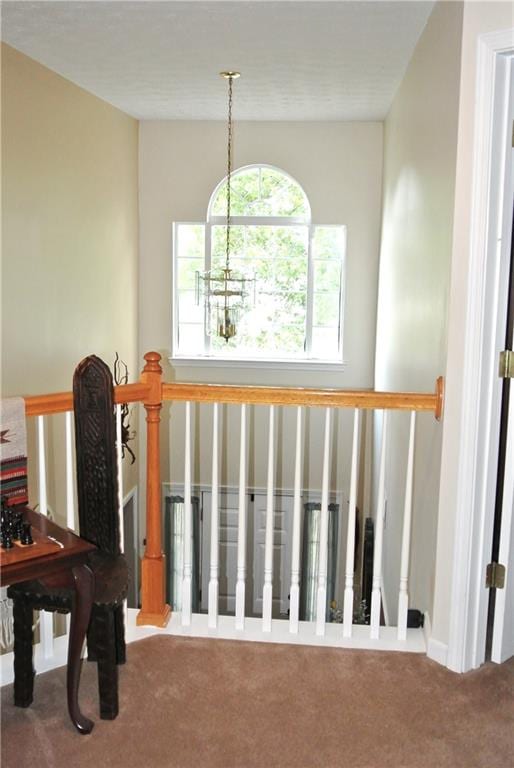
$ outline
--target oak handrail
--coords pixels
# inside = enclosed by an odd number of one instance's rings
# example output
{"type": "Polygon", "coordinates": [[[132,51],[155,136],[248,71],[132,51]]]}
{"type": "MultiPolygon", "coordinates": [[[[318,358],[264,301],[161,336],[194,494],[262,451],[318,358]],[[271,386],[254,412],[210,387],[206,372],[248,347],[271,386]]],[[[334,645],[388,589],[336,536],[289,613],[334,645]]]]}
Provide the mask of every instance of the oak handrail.
{"type": "Polygon", "coordinates": [[[437,419],[441,417],[443,397],[443,377],[438,377],[435,393],[391,392],[379,392],[371,390],[353,390],[321,389],[294,387],[245,386],[189,383],[162,383],[162,400],[169,401],[216,402],[234,404],[239,403],[264,405],[331,407],[353,407],[368,409],[388,409],[424,411],[433,412],[437,419]]]}
{"type": "MultiPolygon", "coordinates": [[[[392,392],[382,392],[370,390],[347,390],[292,387],[247,386],[189,383],[161,383],[161,401],[170,401],[214,402],[235,404],[240,403],[263,405],[279,405],[325,407],[354,407],[366,409],[386,409],[409,410],[434,412],[436,418],[441,419],[443,396],[443,377],[438,377],[436,384],[436,391],[432,393],[392,392]]],[[[49,415],[73,410],[73,392],[62,392],[40,395],[28,396],[24,397],[26,416],[49,415]]],[[[119,385],[114,388],[114,403],[144,402],[149,400],[152,384],[148,382],[137,382],[132,384],[119,385]]],[[[155,402],[155,385],[153,402],[155,402]]]]}
{"type": "MultiPolygon", "coordinates": [[[[73,392],[62,392],[39,395],[24,396],[26,416],[50,415],[73,410],[73,392]]],[[[150,391],[150,384],[139,382],[130,384],[114,386],[114,402],[118,404],[132,402],[143,402],[147,398],[150,391]]]]}

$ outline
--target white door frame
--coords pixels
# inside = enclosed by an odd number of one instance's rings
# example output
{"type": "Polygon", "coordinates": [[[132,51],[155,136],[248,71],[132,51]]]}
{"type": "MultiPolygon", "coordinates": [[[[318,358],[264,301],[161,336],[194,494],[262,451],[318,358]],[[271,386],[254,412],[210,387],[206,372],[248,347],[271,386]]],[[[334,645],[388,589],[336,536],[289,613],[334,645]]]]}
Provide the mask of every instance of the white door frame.
{"type": "Polygon", "coordinates": [[[458,486],[456,500],[447,664],[450,669],[461,672],[477,667],[484,661],[487,618],[488,592],[485,588],[485,568],[491,553],[498,442],[494,437],[499,428],[500,380],[497,376],[497,351],[498,319],[502,312],[502,281],[498,225],[503,197],[501,186],[502,159],[497,152],[499,133],[506,130],[506,120],[503,116],[506,98],[499,93],[503,90],[507,55],[514,50],[514,30],[510,29],[481,36],[478,41],[477,64],[477,82],[474,129],[472,201],[468,283],[466,293],[466,327],[463,345],[462,394],[459,439],[458,486]]]}

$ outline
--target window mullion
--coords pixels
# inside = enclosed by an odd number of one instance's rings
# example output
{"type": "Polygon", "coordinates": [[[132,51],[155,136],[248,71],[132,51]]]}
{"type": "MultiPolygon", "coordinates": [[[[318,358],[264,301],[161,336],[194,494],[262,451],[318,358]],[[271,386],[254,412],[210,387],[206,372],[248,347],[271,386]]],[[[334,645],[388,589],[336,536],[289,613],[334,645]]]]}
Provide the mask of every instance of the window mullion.
{"type": "Polygon", "coordinates": [[[307,278],[307,296],[306,319],[306,335],[305,352],[307,357],[311,357],[312,353],[312,337],[313,315],[314,293],[314,279],[313,256],[313,246],[315,227],[311,225],[308,229],[308,262],[307,267],[308,271],[307,278]]]}
{"type": "Polygon", "coordinates": [[[346,263],[347,230],[345,226],[343,229],[343,236],[342,255],[340,261],[340,286],[339,309],[338,347],[338,355],[340,359],[342,359],[343,351],[344,316],[344,310],[346,287],[345,275],[346,263]]]}
{"type": "MultiPolygon", "coordinates": [[[[204,240],[205,244],[204,267],[206,272],[211,270],[212,264],[212,224],[208,221],[205,226],[205,236],[204,240]]],[[[210,318],[207,317],[207,306],[204,297],[204,352],[206,355],[210,355],[210,348],[211,342],[209,333],[207,332],[210,325],[210,318]]]]}
{"type": "Polygon", "coordinates": [[[178,226],[178,222],[173,222],[172,245],[173,250],[172,257],[172,294],[173,298],[172,313],[172,321],[173,325],[172,330],[172,348],[175,353],[179,348],[179,318],[178,305],[179,301],[178,278],[178,256],[177,252],[178,226]]]}

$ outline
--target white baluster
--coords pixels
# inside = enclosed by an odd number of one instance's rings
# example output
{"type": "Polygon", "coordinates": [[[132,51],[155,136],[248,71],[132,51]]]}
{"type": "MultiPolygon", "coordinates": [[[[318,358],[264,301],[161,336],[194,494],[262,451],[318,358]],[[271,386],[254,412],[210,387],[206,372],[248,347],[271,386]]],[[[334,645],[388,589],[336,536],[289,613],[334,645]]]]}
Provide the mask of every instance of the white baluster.
{"type": "Polygon", "coordinates": [[[73,412],[69,411],[65,413],[66,445],[66,503],[67,525],[71,530],[75,530],[75,516],[74,493],[74,478],[73,449],[72,420],[73,412]]]}
{"type": "Polygon", "coordinates": [[[291,633],[298,633],[299,625],[299,594],[300,572],[300,530],[301,526],[300,515],[301,491],[302,431],[302,408],[298,406],[297,413],[294,486],[293,509],[292,555],[290,598],[290,614],[289,629],[291,633]]]}
{"type": "Polygon", "coordinates": [[[125,547],[124,536],[124,520],[123,497],[123,481],[122,458],[122,408],[121,404],[116,404],[116,452],[117,464],[118,486],[118,514],[120,534],[120,546],[121,552],[124,552],[125,547]]]}
{"type": "MultiPolygon", "coordinates": [[[[44,417],[41,415],[37,417],[38,431],[38,466],[39,488],[39,512],[47,517],[48,513],[46,467],[45,424],[44,417]]],[[[50,658],[54,656],[53,641],[53,614],[45,611],[40,611],[40,641],[43,651],[44,658],[50,658]]]]}
{"type": "Polygon", "coordinates": [[[191,496],[191,403],[186,401],[185,422],[185,465],[184,488],[184,524],[183,528],[184,534],[183,567],[182,596],[182,625],[187,626],[191,625],[192,603],[192,543],[191,539],[192,523],[191,496]]]}
{"type": "MultiPolygon", "coordinates": [[[[72,423],[73,412],[67,411],[65,415],[66,472],[66,513],[67,525],[70,530],[75,530],[74,486],[73,475],[73,446],[72,423]]],[[[69,633],[70,625],[70,614],[66,614],[66,632],[69,633]]]]}
{"type": "Polygon", "coordinates": [[[354,568],[355,536],[356,507],[357,493],[358,465],[359,443],[359,433],[360,411],[355,408],[354,415],[353,440],[352,451],[349,505],[348,516],[347,545],[346,552],[345,583],[343,621],[343,637],[349,638],[352,634],[354,592],[353,586],[354,568]]]}
{"type": "Polygon", "coordinates": [[[41,415],[37,417],[38,429],[38,465],[39,487],[39,512],[45,516],[48,514],[47,493],[46,468],[45,426],[44,416],[41,415]]]}
{"type": "Polygon", "coordinates": [[[327,407],[325,419],[324,453],[323,458],[322,487],[319,561],[316,616],[316,635],[321,636],[325,635],[327,589],[328,542],[328,497],[330,450],[331,412],[327,407]]]}
{"type": "Polygon", "coordinates": [[[246,567],[246,404],[241,404],[240,448],[239,496],[238,532],[237,563],[236,601],[235,622],[236,629],[240,630],[244,629],[245,609],[245,589],[246,567]]]}
{"type": "Polygon", "coordinates": [[[411,412],[409,441],[405,492],[401,558],[400,579],[398,610],[398,640],[406,640],[407,633],[408,597],[408,582],[410,547],[410,539],[412,511],[413,477],[416,411],[411,412]]]}
{"type": "Polygon", "coordinates": [[[219,440],[218,435],[218,403],[214,403],[213,410],[212,478],[211,509],[211,530],[210,553],[210,576],[208,598],[208,624],[209,628],[217,628],[218,612],[219,586],[219,473],[218,444],[219,440]]]}
{"type": "Polygon", "coordinates": [[[263,598],[263,632],[270,632],[272,628],[273,551],[274,540],[273,490],[274,460],[274,406],[270,404],[269,411],[269,429],[268,452],[267,494],[265,545],[264,581],[263,598]]]}
{"type": "MultiPolygon", "coordinates": [[[[123,456],[122,433],[122,404],[117,404],[115,409],[116,419],[116,449],[117,465],[118,487],[118,516],[120,536],[120,550],[123,554],[125,550],[124,509],[123,498],[124,497],[123,480],[123,469],[122,462],[123,456]]],[[[125,623],[127,623],[128,611],[127,599],[123,600],[125,623]]]]}
{"type": "Polygon", "coordinates": [[[377,509],[374,548],[373,579],[372,586],[372,595],[370,621],[370,639],[379,639],[381,599],[382,575],[382,558],[383,536],[385,504],[385,474],[387,439],[387,430],[388,412],[384,409],[383,414],[380,464],[377,509]]]}

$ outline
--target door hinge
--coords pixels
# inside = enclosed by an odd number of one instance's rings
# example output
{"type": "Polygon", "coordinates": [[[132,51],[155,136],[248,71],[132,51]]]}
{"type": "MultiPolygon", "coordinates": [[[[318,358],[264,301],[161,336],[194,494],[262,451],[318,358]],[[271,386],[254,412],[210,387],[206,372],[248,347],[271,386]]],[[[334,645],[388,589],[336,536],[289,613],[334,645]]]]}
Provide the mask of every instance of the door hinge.
{"type": "Polygon", "coordinates": [[[500,352],[499,363],[499,370],[498,374],[500,378],[506,379],[510,378],[514,378],[514,352],[511,350],[505,350],[500,352]]]}
{"type": "Polygon", "coordinates": [[[495,562],[488,564],[486,570],[486,588],[490,588],[503,589],[505,582],[505,566],[495,562]]]}

